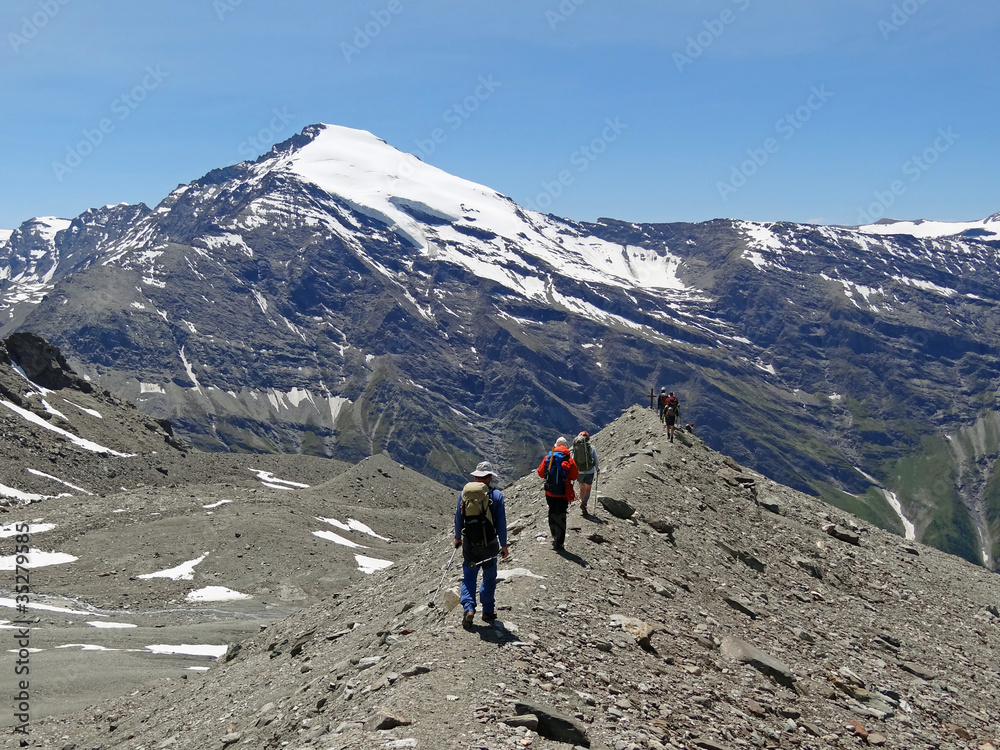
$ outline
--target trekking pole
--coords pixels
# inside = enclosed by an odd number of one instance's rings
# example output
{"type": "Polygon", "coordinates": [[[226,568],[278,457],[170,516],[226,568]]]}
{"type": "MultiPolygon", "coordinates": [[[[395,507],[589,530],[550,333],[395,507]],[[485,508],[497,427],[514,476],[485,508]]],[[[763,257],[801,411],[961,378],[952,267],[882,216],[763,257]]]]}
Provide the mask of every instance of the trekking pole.
{"type": "Polygon", "coordinates": [[[596,509],[597,499],[598,499],[597,492],[597,488],[598,482],[600,475],[599,469],[595,474],[594,481],[591,490],[591,495],[593,499],[594,506],[596,509]]]}
{"type": "Polygon", "coordinates": [[[499,559],[499,555],[494,555],[494,556],[485,560],[472,564],[471,568],[472,567],[480,567],[488,563],[500,560],[499,559]]]}
{"type": "Polygon", "coordinates": [[[454,547],[452,555],[444,569],[440,582],[431,600],[428,604],[428,608],[434,608],[436,598],[443,584],[446,575],[451,566],[459,547],[454,547]]]}

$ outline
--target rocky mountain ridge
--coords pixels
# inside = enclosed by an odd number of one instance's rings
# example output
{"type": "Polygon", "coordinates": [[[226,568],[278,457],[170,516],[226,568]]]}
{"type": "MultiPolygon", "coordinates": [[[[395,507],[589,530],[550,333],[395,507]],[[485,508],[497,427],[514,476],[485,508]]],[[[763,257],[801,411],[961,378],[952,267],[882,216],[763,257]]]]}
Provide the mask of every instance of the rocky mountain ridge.
{"type": "Polygon", "coordinates": [[[497,622],[463,630],[453,602],[458,569],[449,565],[451,530],[442,530],[404,562],[247,639],[204,675],[162,683],[34,726],[29,747],[176,748],[235,747],[348,750],[375,748],[595,748],[619,750],[874,747],[988,750],[1000,744],[1000,713],[995,704],[1000,589],[995,575],[950,555],[892,535],[748,470],[684,431],[670,444],[651,410],[634,407],[593,437],[603,465],[596,516],[582,517],[572,508],[565,553],[551,550],[538,477],[521,477],[505,489],[512,557],[501,565],[497,622]]]}
{"type": "Polygon", "coordinates": [[[709,444],[783,483],[808,491],[885,527],[993,567],[1000,533],[1000,487],[994,470],[1000,444],[997,427],[997,217],[956,226],[914,221],[854,228],[722,220],[692,224],[581,223],[525,211],[504,196],[435,169],[359,130],[313,125],[257,160],[217,170],[174,191],[155,208],[120,206],[97,209],[68,223],[41,219],[15,230],[0,249],[10,268],[0,281],[4,330],[36,330],[60,346],[78,371],[157,418],[169,418],[183,439],[201,448],[333,456],[352,462],[386,449],[393,458],[445,483],[460,480],[468,464],[484,456],[518,475],[563,425],[598,428],[663,384],[682,394],[685,415],[709,444]]]}

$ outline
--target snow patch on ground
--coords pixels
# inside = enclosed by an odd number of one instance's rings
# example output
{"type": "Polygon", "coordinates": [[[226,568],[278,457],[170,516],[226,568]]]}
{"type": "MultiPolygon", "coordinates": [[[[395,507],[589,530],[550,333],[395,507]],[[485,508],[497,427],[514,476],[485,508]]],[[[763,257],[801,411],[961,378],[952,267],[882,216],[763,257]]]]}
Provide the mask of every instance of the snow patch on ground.
{"type": "Polygon", "coordinates": [[[186,358],[184,350],[186,348],[182,346],[179,351],[179,357],[189,378],[197,391],[202,392],[202,389],[198,380],[194,372],[193,367],[186,358]]]}
{"type": "Polygon", "coordinates": [[[32,547],[26,555],[13,555],[0,557],[0,570],[15,570],[18,566],[26,568],[36,568],[69,563],[76,561],[77,557],[64,553],[46,552],[32,547]],[[27,561],[23,563],[18,562],[18,557],[26,557],[27,561]]]}
{"type": "Polygon", "coordinates": [[[234,601],[252,598],[251,596],[228,588],[223,586],[210,586],[187,593],[186,601],[193,602],[205,602],[234,601]]]}
{"type": "Polygon", "coordinates": [[[87,408],[73,402],[67,399],[63,398],[64,402],[73,406],[81,411],[97,418],[103,419],[101,413],[93,409],[87,408]]]}
{"type": "Polygon", "coordinates": [[[370,527],[363,523],[352,518],[349,518],[346,524],[335,519],[329,518],[316,517],[316,520],[329,524],[346,531],[358,531],[385,541],[390,541],[389,538],[379,535],[373,531],[370,527]]]}
{"type": "Polygon", "coordinates": [[[355,558],[361,571],[366,574],[371,574],[379,570],[386,569],[394,564],[390,561],[373,558],[355,554],[355,558]]]}
{"type": "Polygon", "coordinates": [[[94,494],[83,488],[77,486],[53,476],[29,467],[28,472],[38,476],[46,478],[64,485],[69,488],[88,495],[94,494]]]}
{"type": "Polygon", "coordinates": [[[195,559],[181,564],[172,568],[148,574],[138,575],[137,578],[142,579],[165,578],[173,580],[193,580],[194,574],[194,568],[210,554],[206,552],[201,556],[195,559]]]}
{"type": "Polygon", "coordinates": [[[156,644],[146,646],[146,650],[156,654],[184,655],[217,658],[224,656],[229,647],[225,645],[218,646],[195,644],[180,644],[176,645],[164,644],[156,644]]]}
{"type": "Polygon", "coordinates": [[[331,396],[327,398],[330,409],[331,417],[331,423],[335,424],[340,412],[345,405],[351,404],[349,399],[337,396],[331,396]]]}
{"type": "Polygon", "coordinates": [[[915,540],[915,527],[913,523],[906,518],[903,512],[900,500],[894,492],[884,488],[879,488],[887,501],[899,517],[904,527],[905,539],[911,541],[915,540]]]}
{"type": "Polygon", "coordinates": [[[285,480],[276,477],[269,471],[253,469],[248,469],[252,472],[255,473],[260,481],[273,488],[285,489],[300,488],[305,489],[309,488],[309,484],[298,483],[293,481],[285,480]]]}
{"type": "Polygon", "coordinates": [[[331,531],[313,531],[313,535],[346,547],[353,548],[367,548],[366,546],[352,541],[331,531]]]}
{"type": "Polygon", "coordinates": [[[136,454],[125,454],[79,437],[74,434],[50,424],[40,416],[4,400],[0,400],[1,404],[30,422],[51,431],[61,435],[79,447],[98,453],[106,453],[118,457],[134,457],[136,454]]]}
{"type": "Polygon", "coordinates": [[[18,531],[17,527],[20,523],[11,523],[0,527],[0,538],[12,537],[21,534],[26,533],[31,535],[45,532],[56,528],[56,524],[44,523],[28,524],[28,531],[18,531]]]}
{"type": "Polygon", "coordinates": [[[25,504],[29,504],[35,502],[39,502],[48,498],[51,496],[42,495],[34,493],[29,493],[0,484],[0,496],[18,500],[25,504]]]}
{"type": "Polygon", "coordinates": [[[893,275],[892,278],[897,281],[923,290],[940,294],[946,297],[950,297],[954,296],[958,293],[953,289],[941,286],[928,281],[906,277],[898,275],[893,275]]]}

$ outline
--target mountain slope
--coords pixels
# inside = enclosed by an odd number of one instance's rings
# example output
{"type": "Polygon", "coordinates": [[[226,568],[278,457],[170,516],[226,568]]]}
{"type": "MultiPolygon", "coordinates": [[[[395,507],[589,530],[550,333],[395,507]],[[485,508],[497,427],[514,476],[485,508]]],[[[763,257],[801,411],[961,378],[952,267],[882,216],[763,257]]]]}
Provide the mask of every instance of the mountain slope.
{"type": "Polygon", "coordinates": [[[693,224],[578,223],[527,211],[496,192],[442,172],[366,133],[332,126],[311,126],[256,161],[220,169],[174,191],[155,209],[122,206],[89,212],[68,226],[22,227],[0,249],[18,269],[33,239],[36,267],[3,278],[0,301],[9,311],[5,330],[37,330],[58,344],[80,372],[159,417],[169,418],[185,439],[202,448],[329,455],[353,461],[381,451],[434,478],[453,483],[483,456],[509,472],[522,474],[557,434],[603,425],[661,385],[681,393],[684,416],[707,442],[781,482],[812,492],[889,528],[993,567],[1000,533],[995,488],[996,441],[975,439],[990,422],[1000,385],[997,358],[997,218],[958,227],[909,223],[896,228],[928,235],[894,234],[883,224],[856,229],[722,220],[693,224]]]}
{"type": "Polygon", "coordinates": [[[403,561],[430,536],[452,523],[454,492],[378,453],[354,466],[321,457],[287,454],[202,453],[179,441],[167,421],[157,421],[75,375],[56,348],[31,334],[15,333],[0,344],[0,567],[9,573],[0,589],[0,627],[16,631],[27,662],[0,675],[0,690],[11,695],[29,693],[29,719],[65,714],[99,700],[132,692],[161,678],[185,679],[225,651],[229,642],[243,639],[304,606],[336,596],[372,572],[403,561]]]}
{"type": "Polygon", "coordinates": [[[985,747],[1000,735],[1000,717],[990,687],[997,678],[997,577],[952,556],[900,539],[740,467],[685,433],[669,444],[650,410],[633,408],[594,437],[605,470],[599,484],[604,501],[596,517],[581,518],[573,508],[565,554],[551,551],[538,477],[527,476],[506,488],[512,557],[500,566],[499,622],[463,631],[444,591],[459,579],[456,565],[447,568],[451,534],[444,530],[406,562],[354,586],[347,594],[270,626],[201,678],[167,682],[68,717],[40,722],[33,729],[35,743],[74,741],[78,746],[203,748],[221,744],[262,748],[466,748],[539,747],[649,748],[824,747],[861,744],[913,748],[985,747]],[[563,717],[559,736],[544,721],[545,712],[563,717]]]}

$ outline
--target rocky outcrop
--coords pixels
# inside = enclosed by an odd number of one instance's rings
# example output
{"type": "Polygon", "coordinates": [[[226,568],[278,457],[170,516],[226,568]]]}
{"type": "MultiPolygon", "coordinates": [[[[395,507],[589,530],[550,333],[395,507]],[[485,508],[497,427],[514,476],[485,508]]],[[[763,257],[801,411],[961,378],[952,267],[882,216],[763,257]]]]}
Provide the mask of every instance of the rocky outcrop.
{"type": "Polygon", "coordinates": [[[15,333],[0,343],[0,507],[34,503],[72,491],[86,495],[118,490],[124,485],[158,484],[165,480],[175,462],[182,461],[188,447],[173,434],[169,421],[158,422],[141,413],[132,405],[84,380],[73,371],[57,347],[33,333],[15,333]]]}
{"type": "Polygon", "coordinates": [[[69,365],[59,349],[36,334],[25,332],[11,334],[4,342],[8,357],[22,369],[29,380],[46,388],[56,390],[67,388],[74,388],[88,394],[93,391],[93,385],[78,376],[69,365]]]}

